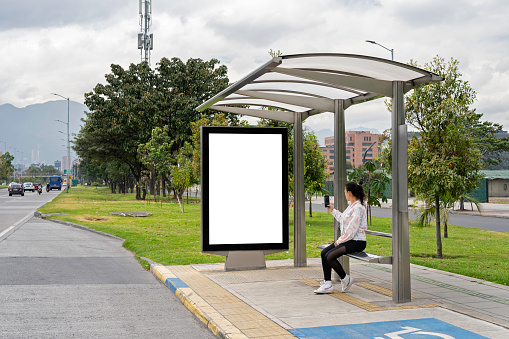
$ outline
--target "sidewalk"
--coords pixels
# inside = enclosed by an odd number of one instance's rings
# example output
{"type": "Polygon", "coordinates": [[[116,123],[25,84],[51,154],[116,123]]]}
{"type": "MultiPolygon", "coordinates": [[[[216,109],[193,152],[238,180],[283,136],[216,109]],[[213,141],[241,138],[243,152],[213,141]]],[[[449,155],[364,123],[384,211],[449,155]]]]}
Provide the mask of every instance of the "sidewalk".
{"type": "MultiPolygon", "coordinates": [[[[449,212],[453,214],[466,215],[484,216],[504,218],[509,219],[509,204],[499,203],[481,203],[481,212],[478,211],[473,203],[467,202],[464,203],[464,209],[466,210],[460,211],[459,208],[460,208],[459,203],[455,203],[454,209],[449,212]]],[[[382,208],[392,208],[392,199],[388,199],[388,203],[382,203],[382,208]]],[[[409,205],[414,205],[414,200],[415,199],[411,198],[407,201],[409,205]]],[[[415,207],[409,207],[412,208],[417,208],[415,207]]]]}
{"type": "Polygon", "coordinates": [[[267,261],[267,269],[259,270],[224,272],[224,263],[181,266],[152,265],[151,270],[216,336],[223,338],[367,338],[375,339],[390,338],[427,338],[431,336],[443,338],[509,338],[509,287],[411,264],[412,302],[396,305],[392,300],[392,274],[390,265],[368,264],[351,260],[351,272],[356,282],[347,293],[340,293],[340,283],[334,283],[335,291],[327,295],[316,295],[312,292],[323,278],[319,259],[308,259],[308,267],[295,268],[292,260],[267,261]]]}

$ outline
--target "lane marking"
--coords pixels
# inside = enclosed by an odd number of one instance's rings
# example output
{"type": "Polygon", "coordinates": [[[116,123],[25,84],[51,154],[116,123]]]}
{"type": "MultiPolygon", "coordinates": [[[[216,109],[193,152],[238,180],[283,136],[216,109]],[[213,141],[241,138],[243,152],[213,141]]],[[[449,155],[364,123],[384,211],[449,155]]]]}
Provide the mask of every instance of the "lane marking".
{"type": "Polygon", "coordinates": [[[12,226],[11,226],[1,233],[0,234],[0,238],[5,234],[9,232],[9,231],[15,227],[14,225],[12,226]]]}
{"type": "Polygon", "coordinates": [[[10,231],[18,226],[22,225],[28,221],[32,216],[33,218],[33,212],[30,212],[30,213],[18,221],[7,229],[0,233],[0,241],[6,240],[1,238],[10,231]]]}

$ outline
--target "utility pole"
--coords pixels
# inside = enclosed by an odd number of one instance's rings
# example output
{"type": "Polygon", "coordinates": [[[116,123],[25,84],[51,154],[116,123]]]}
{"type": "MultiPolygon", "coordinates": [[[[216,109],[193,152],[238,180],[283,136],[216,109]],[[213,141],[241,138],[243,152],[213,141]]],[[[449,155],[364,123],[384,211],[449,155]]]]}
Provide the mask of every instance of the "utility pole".
{"type": "Polygon", "coordinates": [[[64,122],[59,120],[55,120],[67,125],[67,180],[66,193],[69,193],[70,183],[70,151],[69,130],[69,97],[65,97],[59,94],[55,93],[50,93],[53,95],[59,96],[66,100],[67,100],[67,123],[64,122]]]}
{"type": "Polygon", "coordinates": [[[140,49],[141,61],[146,61],[150,64],[150,51],[153,50],[153,34],[148,32],[152,24],[151,17],[152,11],[151,4],[152,0],[139,0],[139,22],[141,29],[141,33],[138,33],[138,49],[140,49]]]}

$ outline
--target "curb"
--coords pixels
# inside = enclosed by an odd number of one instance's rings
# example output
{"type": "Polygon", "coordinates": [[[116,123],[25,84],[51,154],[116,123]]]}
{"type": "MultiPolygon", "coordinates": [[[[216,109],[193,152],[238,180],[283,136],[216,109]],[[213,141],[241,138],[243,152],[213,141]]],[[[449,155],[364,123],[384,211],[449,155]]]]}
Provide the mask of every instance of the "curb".
{"type": "Polygon", "coordinates": [[[485,217],[491,217],[498,218],[509,219],[509,216],[507,215],[502,215],[488,214],[473,212],[466,212],[450,211],[451,214],[460,215],[467,215],[485,217]]]}
{"type": "Polygon", "coordinates": [[[169,289],[173,292],[186,308],[193,313],[196,318],[200,321],[216,336],[223,339],[236,338],[248,338],[239,330],[233,327],[233,325],[212,309],[212,313],[216,313],[215,319],[205,313],[204,308],[211,308],[209,304],[199,296],[180,279],[178,278],[163,265],[150,263],[150,271],[169,289]],[[218,323],[223,323],[226,327],[230,329],[229,333],[222,329],[218,323]]]}
{"type": "MultiPolygon", "coordinates": [[[[509,215],[489,214],[482,213],[476,212],[463,212],[452,210],[449,211],[450,214],[461,215],[467,215],[483,217],[489,217],[498,218],[509,219],[509,215]]],[[[392,209],[392,206],[382,206],[381,209],[392,209]]],[[[409,207],[409,211],[410,209],[414,210],[417,210],[417,208],[413,207],[409,207]]]]}
{"type": "Polygon", "coordinates": [[[125,241],[125,239],[121,238],[105,232],[100,231],[81,225],[70,222],[63,221],[55,219],[47,218],[46,215],[39,212],[34,212],[34,217],[41,218],[41,219],[61,224],[88,231],[95,233],[112,238],[123,241],[125,241]]]}

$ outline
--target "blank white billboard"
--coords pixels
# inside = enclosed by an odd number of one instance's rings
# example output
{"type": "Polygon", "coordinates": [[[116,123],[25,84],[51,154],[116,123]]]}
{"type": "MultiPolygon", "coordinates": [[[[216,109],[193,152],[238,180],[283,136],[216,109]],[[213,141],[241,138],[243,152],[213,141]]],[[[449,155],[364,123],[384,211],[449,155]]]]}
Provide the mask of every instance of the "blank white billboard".
{"type": "Polygon", "coordinates": [[[284,249],[288,248],[288,215],[287,130],[281,128],[202,127],[202,251],[225,250],[284,249]]]}

